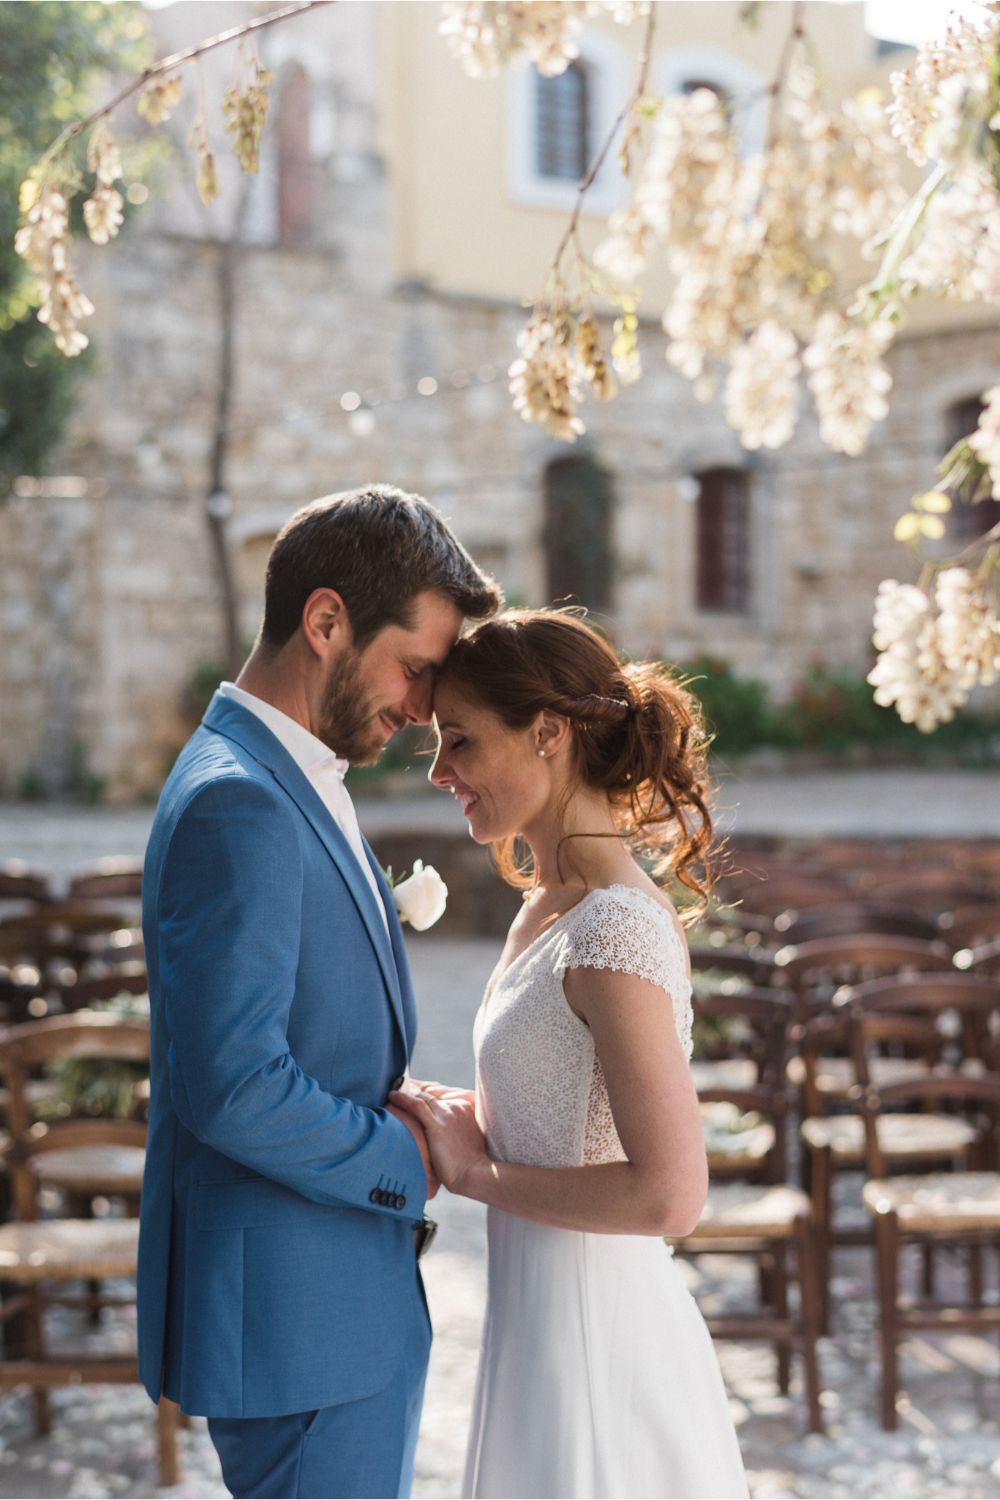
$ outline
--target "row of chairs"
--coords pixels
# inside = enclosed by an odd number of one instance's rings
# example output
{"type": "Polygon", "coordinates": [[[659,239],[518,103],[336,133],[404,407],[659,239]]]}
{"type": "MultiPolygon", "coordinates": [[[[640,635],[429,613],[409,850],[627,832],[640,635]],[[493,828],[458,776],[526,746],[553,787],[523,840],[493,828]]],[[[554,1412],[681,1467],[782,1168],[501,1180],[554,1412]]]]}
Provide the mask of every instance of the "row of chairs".
{"type": "MultiPolygon", "coordinates": [[[[134,1354],[92,1355],[48,1348],[45,1310],[52,1305],[82,1307],[95,1319],[102,1309],[135,1300],[119,1289],[122,1282],[134,1282],[137,1270],[139,1201],[146,1144],[146,1123],[138,1118],[38,1119],[34,1090],[39,1070],[69,1060],[149,1065],[149,1027],[142,1019],[122,1019],[106,1012],[82,1010],[17,1025],[0,1035],[0,1069],[4,1075],[7,1130],[0,1151],[10,1186],[13,1214],[0,1228],[0,1321],[5,1351],[0,1364],[0,1391],[27,1385],[32,1391],[36,1430],[42,1436],[50,1431],[49,1391],[56,1386],[83,1382],[130,1383],[139,1379],[134,1354]],[[63,1210],[43,1212],[42,1197],[58,1196],[63,1210]],[[119,1212],[94,1213],[95,1203],[109,1209],[116,1203],[119,1212]]],[[[159,1484],[178,1483],[177,1431],[181,1418],[177,1406],[163,1397],[157,1411],[159,1484]]]]}

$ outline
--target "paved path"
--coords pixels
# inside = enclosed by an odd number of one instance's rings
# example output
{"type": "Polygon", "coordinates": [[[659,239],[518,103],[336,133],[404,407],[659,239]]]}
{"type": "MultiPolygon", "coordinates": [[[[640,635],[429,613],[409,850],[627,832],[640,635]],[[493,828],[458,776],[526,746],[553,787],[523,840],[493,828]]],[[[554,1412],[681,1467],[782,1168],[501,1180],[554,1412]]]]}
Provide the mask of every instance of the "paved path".
{"type": "MultiPolygon", "coordinates": [[[[908,1393],[897,1434],[884,1434],[876,1422],[877,1346],[868,1254],[856,1250],[838,1255],[833,1292],[839,1327],[820,1349],[829,1436],[806,1437],[797,1371],[790,1399],[776,1394],[773,1355],[766,1346],[722,1345],[720,1353],[755,1497],[1000,1497],[1000,1391],[996,1343],[962,1334],[905,1341],[902,1376],[908,1393]]],[[[907,772],[744,779],[738,788],[740,833],[1000,835],[1000,777],[995,774],[907,772]]],[[[96,1388],[56,1392],[54,1434],[44,1441],[31,1436],[29,1402],[21,1395],[0,1399],[0,1494],[26,1497],[153,1496],[153,1429],[148,1404],[138,1388],[96,1388]]],[[[426,1265],[426,1281],[436,1332],[417,1466],[417,1497],[457,1496],[484,1294],[483,1216],[478,1207],[442,1194],[433,1206],[442,1230],[426,1265]]],[[[471,1020],[498,949],[493,940],[453,940],[429,934],[409,937],[422,1023],[413,1071],[465,1084],[472,1080],[471,1020]]],[[[0,860],[17,856],[62,875],[104,854],[141,854],[152,811],[0,806],[0,860]]],[[[751,1269],[745,1261],[706,1259],[684,1270],[702,1307],[713,1310],[753,1296],[751,1269]]],[[[176,1496],[225,1496],[203,1423],[197,1420],[182,1437],[185,1479],[176,1496]]],[[[435,829],[457,810],[442,799],[398,806],[368,803],[361,819],[374,834],[388,817],[396,827],[427,816],[435,829]]],[[[115,1347],[132,1339],[133,1319],[111,1318],[99,1338],[115,1347]]],[[[664,1343],[663,1382],[683,1379],[664,1343]]],[[[78,1342],[79,1330],[71,1313],[63,1314],[63,1335],[78,1342]]],[[[960,1268],[945,1256],[945,1273],[953,1278],[960,1268]]],[[[858,1184],[847,1181],[842,1191],[855,1196],[858,1184]]]]}

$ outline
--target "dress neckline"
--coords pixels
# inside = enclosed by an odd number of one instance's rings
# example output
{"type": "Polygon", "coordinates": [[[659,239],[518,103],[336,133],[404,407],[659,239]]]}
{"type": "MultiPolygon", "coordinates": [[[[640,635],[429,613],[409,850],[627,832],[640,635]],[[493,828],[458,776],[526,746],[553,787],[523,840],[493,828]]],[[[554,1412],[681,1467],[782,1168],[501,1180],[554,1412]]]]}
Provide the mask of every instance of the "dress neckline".
{"type": "Polygon", "coordinates": [[[659,910],[670,922],[672,927],[676,927],[677,923],[671,911],[659,899],[643,889],[621,882],[613,882],[607,886],[592,887],[575,903],[557,916],[514,957],[499,974],[494,971],[489,980],[483,1004],[487,1006],[495,990],[506,976],[544,939],[548,939],[556,928],[573,913],[579,910],[590,897],[606,892],[623,892],[639,898],[659,910]]]}

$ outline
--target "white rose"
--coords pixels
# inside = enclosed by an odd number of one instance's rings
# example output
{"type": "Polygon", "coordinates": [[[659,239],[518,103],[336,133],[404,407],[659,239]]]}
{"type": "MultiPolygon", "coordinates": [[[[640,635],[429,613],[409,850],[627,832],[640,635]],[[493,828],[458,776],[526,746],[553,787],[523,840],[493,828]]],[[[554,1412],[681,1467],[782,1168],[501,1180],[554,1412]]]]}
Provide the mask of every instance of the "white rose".
{"type": "Polygon", "coordinates": [[[406,879],[393,886],[392,893],[397,912],[401,920],[406,921],[417,931],[426,930],[439,920],[447,906],[448,888],[435,868],[431,866],[425,867],[419,858],[414,864],[413,873],[406,879]]]}

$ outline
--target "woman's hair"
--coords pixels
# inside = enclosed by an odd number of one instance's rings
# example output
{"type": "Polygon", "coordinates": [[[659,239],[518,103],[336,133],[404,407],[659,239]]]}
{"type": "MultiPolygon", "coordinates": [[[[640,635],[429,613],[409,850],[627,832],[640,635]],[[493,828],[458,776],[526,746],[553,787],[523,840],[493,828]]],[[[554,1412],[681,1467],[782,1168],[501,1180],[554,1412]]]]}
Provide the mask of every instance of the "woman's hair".
{"type": "MultiPolygon", "coordinates": [[[[637,854],[655,858],[654,877],[672,874],[699,899],[688,915],[695,916],[704,908],[713,881],[710,860],[712,826],[707,804],[706,758],[709,741],[698,702],[666,666],[656,661],[622,663],[607,639],[572,610],[510,610],[478,625],[457,642],[439,678],[453,685],[471,700],[493,712],[511,729],[526,729],[540,711],[567,717],[572,727],[575,768],[582,784],[607,792],[618,830],[637,854]]],[[[530,866],[515,856],[515,836],[494,843],[493,853],[503,879],[522,888],[531,883],[530,866]]]]}

